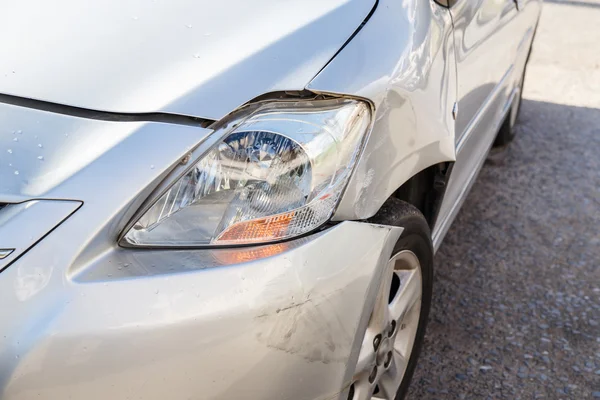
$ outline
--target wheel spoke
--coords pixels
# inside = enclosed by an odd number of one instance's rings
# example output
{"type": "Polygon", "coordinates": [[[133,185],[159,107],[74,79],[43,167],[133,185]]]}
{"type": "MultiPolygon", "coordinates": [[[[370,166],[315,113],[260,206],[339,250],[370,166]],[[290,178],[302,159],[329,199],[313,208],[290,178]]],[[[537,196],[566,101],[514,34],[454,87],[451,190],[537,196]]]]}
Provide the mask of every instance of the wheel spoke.
{"type": "Polygon", "coordinates": [[[375,385],[371,385],[366,379],[364,380],[358,381],[354,384],[355,386],[355,390],[353,400],[371,400],[373,393],[375,385]]]}
{"type": "Polygon", "coordinates": [[[411,250],[402,250],[393,256],[388,263],[379,280],[378,292],[365,333],[355,369],[352,388],[353,400],[394,399],[403,379],[418,327],[420,312],[420,302],[422,295],[422,281],[419,260],[411,250]],[[372,395],[377,387],[377,394],[372,395]]]}
{"type": "Polygon", "coordinates": [[[363,343],[359,357],[357,362],[356,371],[355,375],[370,371],[375,363],[375,352],[373,348],[372,339],[370,343],[363,343]]]}
{"type": "Polygon", "coordinates": [[[381,378],[378,383],[381,395],[385,399],[393,400],[394,399],[402,381],[407,361],[399,351],[394,350],[393,355],[392,362],[389,368],[381,378]]]}
{"type": "Polygon", "coordinates": [[[410,357],[411,350],[414,344],[415,337],[419,322],[420,314],[420,302],[415,302],[406,312],[403,319],[398,323],[400,327],[397,332],[395,337],[394,348],[402,354],[406,358],[410,357]]]}
{"type": "Polygon", "coordinates": [[[389,306],[390,310],[391,318],[399,319],[420,299],[422,290],[421,285],[421,277],[417,270],[400,270],[396,272],[400,278],[400,287],[393,301],[389,306]]]}

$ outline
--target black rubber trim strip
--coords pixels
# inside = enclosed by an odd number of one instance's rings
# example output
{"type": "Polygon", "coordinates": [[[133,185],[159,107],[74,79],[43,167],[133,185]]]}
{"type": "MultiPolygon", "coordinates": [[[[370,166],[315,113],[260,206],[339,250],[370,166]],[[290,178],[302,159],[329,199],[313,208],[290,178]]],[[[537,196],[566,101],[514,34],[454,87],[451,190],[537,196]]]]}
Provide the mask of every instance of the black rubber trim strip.
{"type": "Polygon", "coordinates": [[[376,0],[374,5],[370,12],[365,18],[360,25],[344,43],[332,57],[318,72],[311,80],[311,82],[332,62],[339,54],[353,39],[361,30],[373,15],[379,4],[379,0],[376,0]]]}
{"type": "Polygon", "coordinates": [[[215,120],[159,112],[143,113],[115,113],[111,112],[94,110],[44,101],[4,94],[0,94],[0,103],[23,107],[82,118],[116,122],[157,122],[196,126],[206,128],[215,123],[215,120]]]}

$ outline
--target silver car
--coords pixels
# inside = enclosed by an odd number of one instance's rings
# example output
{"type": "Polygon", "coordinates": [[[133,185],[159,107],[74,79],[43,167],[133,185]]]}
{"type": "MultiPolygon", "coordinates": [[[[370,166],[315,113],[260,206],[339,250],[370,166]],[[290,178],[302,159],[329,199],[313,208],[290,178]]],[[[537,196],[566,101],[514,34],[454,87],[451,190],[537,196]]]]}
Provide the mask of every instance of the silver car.
{"type": "Polygon", "coordinates": [[[0,341],[0,393],[3,400],[46,399],[248,399],[252,400],[401,399],[406,395],[422,344],[432,297],[433,257],[493,144],[504,146],[513,138],[526,65],[541,7],[540,0],[200,0],[108,0],[95,2],[30,0],[4,3],[0,19],[0,341]]]}

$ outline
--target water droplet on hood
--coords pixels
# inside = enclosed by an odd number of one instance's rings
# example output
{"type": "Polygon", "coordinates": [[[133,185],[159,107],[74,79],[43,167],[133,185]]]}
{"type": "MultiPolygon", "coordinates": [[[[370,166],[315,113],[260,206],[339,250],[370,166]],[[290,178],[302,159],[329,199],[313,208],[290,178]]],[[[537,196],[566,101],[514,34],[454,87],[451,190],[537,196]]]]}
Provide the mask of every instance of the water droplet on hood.
{"type": "Polygon", "coordinates": [[[43,146],[41,143],[39,144],[38,145],[39,148],[43,148],[43,146]]]}
{"type": "Polygon", "coordinates": [[[13,141],[18,142],[18,138],[16,136],[13,140],[13,141]]]}
{"type": "Polygon", "coordinates": [[[192,24],[186,24],[185,26],[188,28],[192,28],[192,24]]]}
{"type": "Polygon", "coordinates": [[[17,170],[15,170],[14,173],[15,175],[19,175],[19,171],[17,170]]]}
{"type": "Polygon", "coordinates": [[[194,58],[198,58],[197,59],[201,58],[200,54],[196,53],[195,55],[194,53],[194,58]]]}
{"type": "Polygon", "coordinates": [[[8,149],[7,151],[10,155],[11,154],[13,153],[12,149],[8,149]]]}
{"type": "Polygon", "coordinates": [[[44,157],[40,155],[40,156],[37,157],[38,160],[44,160],[44,157]]]}

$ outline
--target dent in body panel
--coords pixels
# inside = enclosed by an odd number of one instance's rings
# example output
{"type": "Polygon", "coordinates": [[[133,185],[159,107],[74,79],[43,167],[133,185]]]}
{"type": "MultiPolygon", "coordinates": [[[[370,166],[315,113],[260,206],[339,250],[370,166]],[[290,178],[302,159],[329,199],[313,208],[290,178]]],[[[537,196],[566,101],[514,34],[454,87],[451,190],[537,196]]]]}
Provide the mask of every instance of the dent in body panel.
{"type": "Polygon", "coordinates": [[[270,348],[299,356],[309,362],[318,362],[326,364],[333,362],[341,363],[345,362],[351,350],[353,336],[347,326],[342,323],[340,318],[332,317],[336,315],[335,306],[330,297],[336,296],[336,292],[315,298],[309,293],[297,300],[292,300],[289,305],[259,315],[256,319],[258,324],[264,326],[256,335],[257,340],[270,348]],[[316,342],[315,338],[320,338],[316,342]]]}
{"type": "Polygon", "coordinates": [[[456,76],[451,19],[448,10],[432,2],[382,0],[369,21],[356,36],[324,70],[307,87],[311,90],[355,95],[370,99],[375,107],[374,124],[369,138],[346,191],[334,216],[334,220],[363,219],[374,215],[386,199],[403,183],[416,173],[431,165],[455,159],[454,138],[454,123],[451,110],[456,98],[456,76]]]}
{"type": "Polygon", "coordinates": [[[61,252],[52,260],[45,286],[22,302],[14,286],[21,267],[48,266],[47,254],[72,232],[77,222],[69,219],[59,227],[59,235],[51,235],[0,275],[0,291],[3,295],[3,306],[0,310],[0,352],[0,389],[7,400],[40,396],[44,398],[121,398],[130,392],[148,399],[187,398],[202,393],[205,399],[258,398],[291,398],[299,393],[306,399],[326,398],[344,389],[360,348],[362,327],[368,321],[369,309],[377,293],[376,285],[402,229],[355,222],[344,222],[281,252],[259,259],[228,264],[210,255],[214,263],[210,269],[203,264],[205,250],[153,251],[154,257],[139,258],[127,257],[135,250],[117,249],[101,258],[91,260],[83,269],[106,272],[68,278],[69,263],[73,260],[72,254],[61,252]],[[123,270],[134,271],[129,276],[113,277],[109,272],[114,264],[120,264],[123,270]],[[163,270],[150,277],[140,266],[123,264],[132,260],[145,264],[146,268],[163,270]],[[180,259],[187,265],[177,269],[180,259]],[[148,265],[151,258],[157,262],[156,266],[148,265]]]}

